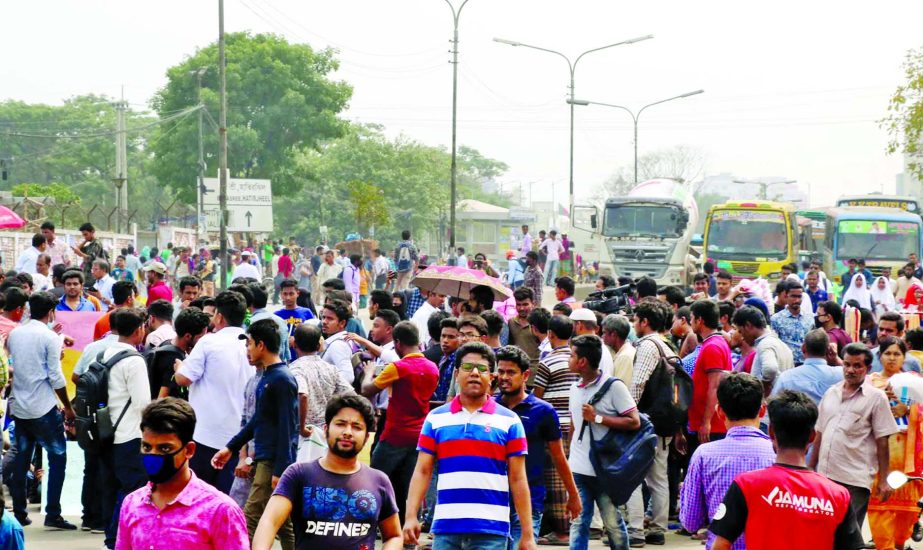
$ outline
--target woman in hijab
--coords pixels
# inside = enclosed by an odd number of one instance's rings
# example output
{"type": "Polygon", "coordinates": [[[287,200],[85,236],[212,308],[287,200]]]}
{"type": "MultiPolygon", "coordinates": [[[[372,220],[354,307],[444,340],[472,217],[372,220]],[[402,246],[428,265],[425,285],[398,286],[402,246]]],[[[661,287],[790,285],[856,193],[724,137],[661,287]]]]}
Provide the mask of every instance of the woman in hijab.
{"type": "Polygon", "coordinates": [[[867,287],[865,278],[860,272],[852,277],[849,288],[845,292],[842,300],[844,304],[850,300],[854,300],[858,303],[860,308],[873,310],[871,298],[871,293],[867,287]]]}
{"type": "Polygon", "coordinates": [[[908,290],[904,299],[904,306],[905,310],[913,312],[918,311],[923,311],[923,288],[920,284],[914,283],[908,290]]]}
{"type": "Polygon", "coordinates": [[[870,290],[870,294],[875,308],[876,316],[880,318],[881,315],[890,311],[896,311],[898,308],[896,301],[892,293],[888,279],[882,276],[878,276],[875,280],[870,290]]]}

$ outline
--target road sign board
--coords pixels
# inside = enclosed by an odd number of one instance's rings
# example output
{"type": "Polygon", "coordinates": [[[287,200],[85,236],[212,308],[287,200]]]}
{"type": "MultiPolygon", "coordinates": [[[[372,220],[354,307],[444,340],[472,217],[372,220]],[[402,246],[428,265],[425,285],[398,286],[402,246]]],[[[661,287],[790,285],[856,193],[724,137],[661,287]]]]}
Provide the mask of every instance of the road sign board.
{"type": "MultiPolygon", "coordinates": [[[[227,186],[227,207],[228,211],[227,230],[231,232],[251,232],[268,233],[273,231],[272,193],[270,180],[229,178],[227,186]]],[[[219,231],[219,202],[218,198],[219,184],[218,178],[204,178],[204,186],[201,191],[203,210],[206,220],[207,231],[219,231]]]]}

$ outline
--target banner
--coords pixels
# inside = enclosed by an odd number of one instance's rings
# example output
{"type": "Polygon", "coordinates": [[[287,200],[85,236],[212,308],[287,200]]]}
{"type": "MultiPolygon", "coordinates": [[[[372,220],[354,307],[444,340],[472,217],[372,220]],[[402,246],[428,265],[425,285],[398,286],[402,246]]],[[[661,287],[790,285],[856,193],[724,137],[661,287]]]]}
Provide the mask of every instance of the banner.
{"type": "Polygon", "coordinates": [[[106,313],[98,312],[85,312],[55,311],[55,323],[62,325],[61,334],[74,339],[73,346],[65,346],[62,361],[62,370],[67,382],[68,395],[73,398],[75,394],[75,385],[71,379],[75,366],[87,345],[93,342],[93,335],[95,324],[106,313]]]}

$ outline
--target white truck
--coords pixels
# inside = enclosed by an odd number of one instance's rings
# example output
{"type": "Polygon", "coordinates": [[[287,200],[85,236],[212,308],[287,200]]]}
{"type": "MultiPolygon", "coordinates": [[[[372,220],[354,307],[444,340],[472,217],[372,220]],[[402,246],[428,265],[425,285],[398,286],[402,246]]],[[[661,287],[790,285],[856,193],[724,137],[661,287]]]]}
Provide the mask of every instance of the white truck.
{"type": "Polygon", "coordinates": [[[593,240],[601,244],[599,274],[617,277],[624,276],[636,279],[645,276],[655,279],[659,285],[691,285],[697,262],[690,245],[698,219],[698,209],[689,186],[670,179],[653,179],[638,184],[625,196],[609,198],[605,201],[601,220],[596,206],[574,206],[574,227],[594,233],[593,240]]]}

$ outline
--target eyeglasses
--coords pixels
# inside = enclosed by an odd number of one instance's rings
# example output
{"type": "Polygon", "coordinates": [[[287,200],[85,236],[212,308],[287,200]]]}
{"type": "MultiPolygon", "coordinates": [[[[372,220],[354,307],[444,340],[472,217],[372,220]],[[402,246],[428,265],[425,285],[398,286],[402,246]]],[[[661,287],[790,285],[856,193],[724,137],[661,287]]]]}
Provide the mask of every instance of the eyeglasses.
{"type": "Polygon", "coordinates": [[[468,363],[465,363],[461,365],[460,364],[459,369],[465,372],[469,373],[476,369],[477,369],[479,373],[486,373],[490,372],[490,366],[488,365],[468,363]]]}

